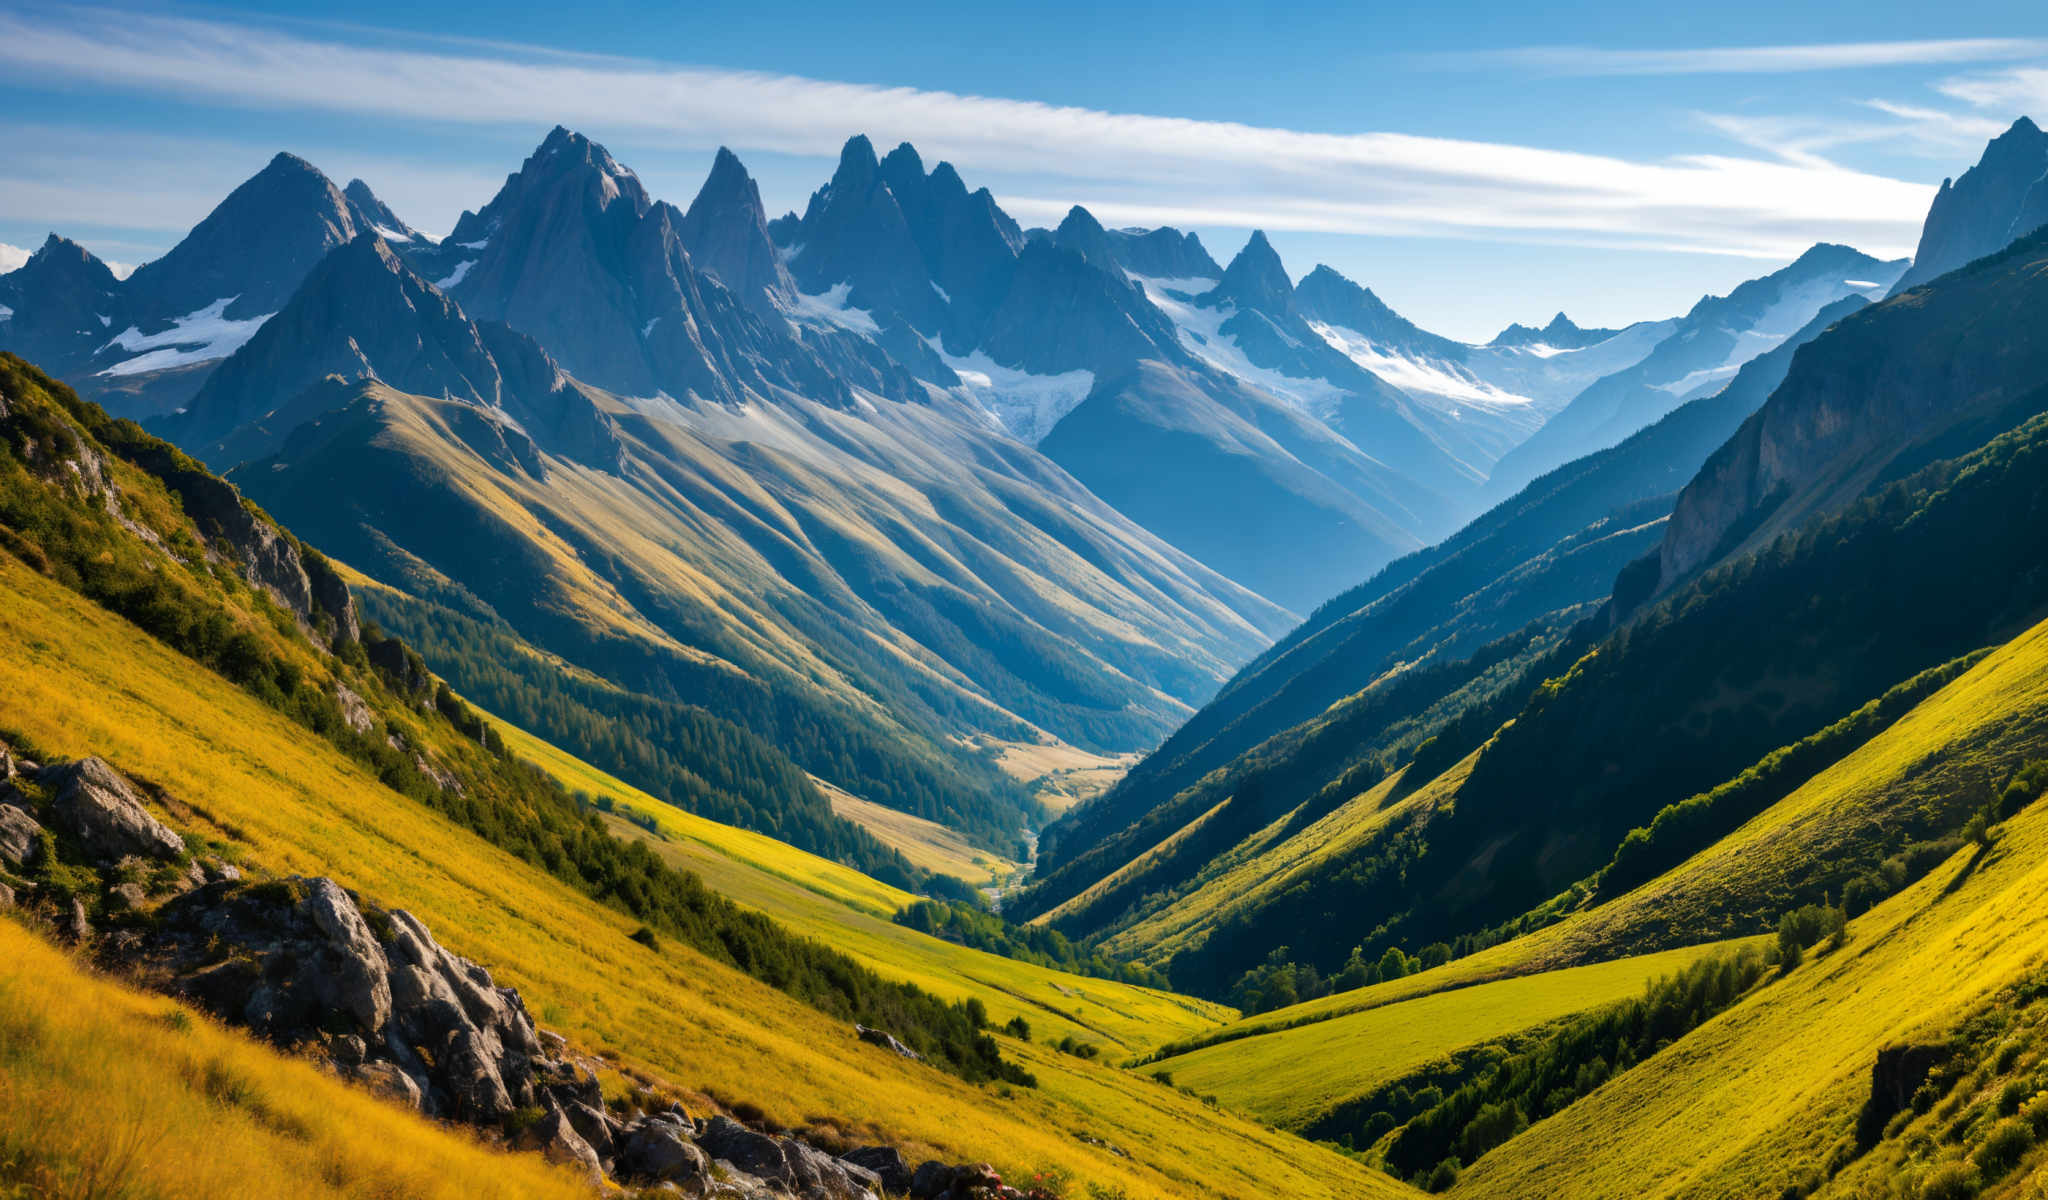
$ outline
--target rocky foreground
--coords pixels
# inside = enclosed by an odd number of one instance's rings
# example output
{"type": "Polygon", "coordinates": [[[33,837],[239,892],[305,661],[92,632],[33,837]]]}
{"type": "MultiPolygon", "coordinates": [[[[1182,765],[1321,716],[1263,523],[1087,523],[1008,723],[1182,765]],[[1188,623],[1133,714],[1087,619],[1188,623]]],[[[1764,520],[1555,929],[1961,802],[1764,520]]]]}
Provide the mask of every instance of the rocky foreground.
{"type": "MultiPolygon", "coordinates": [[[[1022,1197],[986,1165],[910,1164],[894,1147],[869,1145],[836,1155],[799,1138],[730,1118],[607,1102],[599,1083],[600,1062],[574,1053],[562,1037],[536,1027],[516,989],[496,986],[487,968],[444,949],[417,917],[367,903],[330,879],[294,877],[253,883],[233,864],[200,852],[150,813],[136,785],[98,757],[42,765],[0,747],[0,900],[89,951],[101,965],[188,1002],[432,1118],[458,1122],[586,1173],[593,1184],[735,1200],[870,1200],[882,1194],[959,1200],[1022,1197]]],[[[862,1036],[893,1043],[884,1031],[861,1030],[862,1036]]]]}

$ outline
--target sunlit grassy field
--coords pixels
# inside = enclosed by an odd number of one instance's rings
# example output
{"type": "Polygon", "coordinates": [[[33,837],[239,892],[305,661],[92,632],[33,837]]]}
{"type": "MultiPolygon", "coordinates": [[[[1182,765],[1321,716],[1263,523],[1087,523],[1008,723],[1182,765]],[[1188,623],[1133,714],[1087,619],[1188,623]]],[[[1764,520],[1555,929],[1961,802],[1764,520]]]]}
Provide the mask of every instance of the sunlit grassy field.
{"type": "Polygon", "coordinates": [[[368,773],[254,700],[8,557],[0,559],[0,718],[55,755],[98,753],[169,790],[211,834],[240,842],[250,862],[269,871],[330,874],[379,902],[415,912],[450,949],[488,964],[500,982],[519,987],[539,1020],[577,1043],[686,1090],[758,1104],[774,1121],[799,1128],[814,1121],[951,1160],[989,1160],[1011,1174],[1057,1165],[1083,1181],[1144,1196],[1345,1197],[1404,1191],[1352,1160],[1216,1110],[1135,1074],[1011,1041],[1004,1049],[1037,1073],[1041,1087],[1010,1091],[973,1085],[858,1042],[844,1024],[680,946],[655,951],[630,938],[638,925],[382,788],[368,773]]]}
{"type": "Polygon", "coordinates": [[[950,875],[979,887],[1006,880],[1019,868],[1017,863],[972,845],[960,833],[936,822],[858,797],[821,779],[817,783],[830,802],[834,814],[859,824],[884,844],[902,853],[913,865],[938,873],[950,875]]]}
{"type": "Polygon", "coordinates": [[[1208,931],[1238,908],[1253,905],[1354,850],[1366,839],[1393,822],[1427,811],[1453,796],[1476,760],[1475,754],[1398,800],[1391,799],[1402,776],[1395,774],[1289,837],[1278,838],[1285,818],[1206,868],[1193,889],[1105,940],[1105,948],[1113,953],[1157,964],[1206,937],[1208,931]]]}
{"type": "MultiPolygon", "coordinates": [[[[1176,1081],[1233,1108],[1283,1126],[1300,1126],[1344,1100],[1361,1095],[1462,1048],[1537,1027],[1560,1018],[1639,995],[1648,982],[1676,972],[1696,959],[1726,949],[1725,944],[1698,946],[1622,960],[1423,993],[1334,1018],[1207,1046],[1159,1063],[1176,1081]]],[[[1291,1009],[1267,1015],[1284,1019],[1291,1009]]]]}
{"type": "Polygon", "coordinates": [[[532,1156],[488,1150],[459,1129],[419,1119],[166,999],[125,988],[78,967],[68,956],[11,920],[0,921],[0,1181],[2,1194],[44,1197],[152,1197],[206,1200],[229,1196],[316,1197],[588,1197],[588,1185],[532,1156]]]}
{"type": "MultiPolygon", "coordinates": [[[[675,865],[697,872],[722,893],[769,914],[790,927],[857,957],[883,974],[910,981],[948,998],[979,997],[999,1022],[1023,1015],[1041,1040],[1068,1036],[1100,1044],[1118,1060],[1217,1027],[1235,1016],[1234,1010],[1204,1001],[1056,971],[940,941],[892,922],[889,917],[916,898],[848,868],[757,834],[713,822],[662,803],[562,751],[500,722],[508,744],[581,791],[610,798],[617,813],[656,824],[661,836],[648,840],[675,865]]],[[[649,837],[641,826],[622,819],[615,825],[621,836],[649,837]]]]}
{"type": "MultiPolygon", "coordinates": [[[[1456,1194],[1509,1197],[1543,1193],[1590,1197],[1774,1195],[1848,1133],[1868,1092],[1876,1053],[1883,1046],[1938,1037],[1999,989],[2048,964],[2048,864],[2048,806],[2037,802],[1999,826],[1988,849],[1968,845],[1931,874],[1851,923],[1846,946],[1818,956],[1633,1070],[1473,1165],[1456,1194]]],[[[1761,816],[1727,845],[1767,860],[1775,843],[1770,834],[1836,816],[1958,752],[1972,753],[1993,733],[2041,706],[2048,673],[2048,628],[2037,627],[1992,655],[1858,751],[1761,816]]],[[[1714,867],[1722,847],[1673,871],[1674,881],[1714,867]]],[[[1655,893],[1638,893],[1615,904],[1652,903],[1655,893]]]]}

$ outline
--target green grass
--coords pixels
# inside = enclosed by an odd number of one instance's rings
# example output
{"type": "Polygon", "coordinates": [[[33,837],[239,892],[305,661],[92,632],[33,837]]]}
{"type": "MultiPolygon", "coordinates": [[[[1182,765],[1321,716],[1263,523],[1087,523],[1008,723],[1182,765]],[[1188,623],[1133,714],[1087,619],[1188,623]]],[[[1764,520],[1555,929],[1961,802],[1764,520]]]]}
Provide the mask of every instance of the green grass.
{"type": "MultiPolygon", "coordinates": [[[[1142,1196],[1331,1197],[1398,1193],[1399,1188],[1355,1162],[1219,1111],[1136,1074],[1006,1038],[1003,1051],[1039,1077],[1037,1090],[973,1085],[859,1043],[845,1024],[668,939],[659,952],[632,940],[638,922],[478,839],[420,805],[389,792],[359,766],[260,703],[77,596],[0,555],[0,717],[54,755],[98,754],[163,787],[189,810],[188,827],[236,844],[247,861],[265,871],[332,875],[375,900],[415,912],[454,951],[488,964],[501,983],[518,987],[543,1023],[629,1067],[691,1092],[749,1101],[792,1128],[822,1121],[859,1137],[894,1140],[910,1154],[992,1161],[1012,1174],[1060,1165],[1076,1178],[1142,1196]],[[1128,1159],[1083,1138],[1115,1144],[1128,1159]]],[[[853,910],[785,880],[791,900],[853,910]]],[[[818,909],[818,936],[837,940],[843,927],[818,909]]],[[[994,959],[1005,972],[1027,966],[994,959]]],[[[744,867],[757,881],[778,877],[744,867]]]]}
{"type": "MultiPolygon", "coordinates": [[[[1446,988],[1428,972],[1376,988],[1417,993],[1348,1014],[1211,1045],[1159,1062],[1177,1084],[1216,1098],[1227,1106],[1284,1127],[1303,1127],[1338,1104],[1474,1044],[1494,1040],[1640,994],[1645,984],[1726,947],[1706,945],[1545,973],[1446,988]]],[[[1285,1008],[1258,1018],[1265,1028],[1300,1014],[1285,1008]]],[[[1437,970],[1450,974],[1456,963],[1437,970]]]]}
{"type": "MultiPolygon", "coordinates": [[[[1459,1195],[1521,1197],[1538,1191],[1575,1197],[1776,1195],[1850,1138],[1881,1046],[1939,1038],[2048,961],[2048,926],[2032,917],[2048,908],[2048,806],[2035,803],[1997,827],[1989,848],[1966,847],[1923,879],[1850,923],[1845,947],[1822,952],[1655,1057],[1475,1164],[1458,1187],[1459,1195]]],[[[2037,627],[2001,649],[1871,742],[1672,875],[1616,902],[1614,919],[1641,922],[1671,904],[1682,914],[1688,893],[1705,896],[1724,872],[1738,888],[1792,878],[1829,844],[1823,833],[1867,820],[1888,798],[1941,788],[1944,765],[1968,762],[2009,739],[2031,740],[2048,694],[2048,627],[2037,627]]],[[[1600,927],[1577,917],[1548,935],[1600,941],[1600,927]]]]}
{"type": "Polygon", "coordinates": [[[1203,940],[1220,923],[1240,912],[1255,911],[1266,899],[1316,878],[1375,836],[1400,822],[1423,816],[1453,794],[1471,768],[1470,757],[1437,778],[1405,795],[1399,795],[1402,774],[1391,775],[1290,837],[1275,841],[1286,818],[1204,869],[1190,889],[1104,940],[1104,947],[1113,954],[1157,965],[1203,940]]]}
{"type": "Polygon", "coordinates": [[[1040,1041],[1068,1036],[1109,1046],[1120,1056],[1141,1053],[1167,1041],[1212,1030],[1237,1015],[1228,1007],[1196,999],[1058,971],[956,945],[894,924],[893,915],[918,897],[767,837],[713,822],[664,804],[513,727],[497,723],[510,748],[551,771],[570,788],[611,800],[621,836],[644,838],[671,863],[700,874],[716,891],[773,917],[793,930],[834,946],[886,976],[917,984],[947,999],[980,999],[996,1024],[1023,1015],[1040,1041]],[[652,838],[642,822],[654,825],[652,838]]]}

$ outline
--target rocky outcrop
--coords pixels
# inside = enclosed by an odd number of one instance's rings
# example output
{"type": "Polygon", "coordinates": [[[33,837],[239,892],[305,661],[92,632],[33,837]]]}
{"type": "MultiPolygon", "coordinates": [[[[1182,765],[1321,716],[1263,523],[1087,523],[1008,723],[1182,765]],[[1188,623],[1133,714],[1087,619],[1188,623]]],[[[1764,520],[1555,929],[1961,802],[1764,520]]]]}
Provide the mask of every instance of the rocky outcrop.
{"type": "MultiPolygon", "coordinates": [[[[27,812],[11,803],[0,803],[0,860],[13,870],[34,866],[40,857],[42,826],[27,812]]],[[[0,794],[5,794],[5,786],[0,784],[0,794]]]]}
{"type": "MultiPolygon", "coordinates": [[[[91,907],[86,896],[0,886],[0,907],[33,903],[32,915],[65,942],[88,948],[101,963],[305,1057],[393,1102],[479,1131],[583,1173],[598,1190],[615,1183],[716,1200],[879,1200],[884,1193],[965,1200],[1032,1200],[1002,1185],[991,1168],[926,1162],[914,1172],[893,1147],[869,1146],[838,1156],[802,1138],[718,1115],[698,1119],[674,1106],[656,1111],[608,1106],[598,1081],[600,1063],[574,1055],[563,1038],[537,1028],[517,990],[499,986],[485,967],[450,951],[413,914],[367,902],[332,879],[296,877],[249,884],[229,865],[212,860],[171,877],[115,884],[91,907]]],[[[146,811],[133,784],[97,757],[39,768],[0,747],[0,861],[31,866],[49,821],[66,861],[113,863],[129,878],[139,863],[184,856],[184,840],[146,811]]]]}
{"type": "Polygon", "coordinates": [[[360,620],[352,593],[333,566],[251,507],[235,486],[208,472],[164,443],[137,443],[124,452],[177,496],[183,509],[214,554],[237,563],[245,579],[292,613],[306,632],[320,632],[334,647],[360,640],[360,620]]]}
{"type": "Polygon", "coordinates": [[[132,784],[97,756],[42,769],[36,781],[54,794],[49,809],[53,824],[75,838],[100,860],[110,863],[129,856],[169,860],[185,851],[183,839],[149,814],[132,784]]]}
{"type": "Polygon", "coordinates": [[[1953,1057],[1953,1048],[1940,1044],[1886,1046],[1880,1049],[1872,1069],[1871,1091],[1857,1121],[1857,1140],[1860,1147],[1871,1147],[1880,1139],[1887,1124],[1895,1115],[1912,1107],[1915,1095],[1926,1080],[1953,1057]]]}
{"type": "Polygon", "coordinates": [[[856,1035],[863,1041],[887,1050],[900,1056],[914,1060],[922,1057],[886,1031],[856,1024],[855,1029],[856,1035]]]}

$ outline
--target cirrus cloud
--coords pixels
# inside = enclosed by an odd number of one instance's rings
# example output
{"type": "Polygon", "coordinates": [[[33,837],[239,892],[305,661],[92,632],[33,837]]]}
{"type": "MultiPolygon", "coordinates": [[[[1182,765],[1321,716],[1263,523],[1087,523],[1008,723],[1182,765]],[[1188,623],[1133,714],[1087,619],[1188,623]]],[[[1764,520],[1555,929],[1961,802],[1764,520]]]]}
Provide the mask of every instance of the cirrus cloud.
{"type": "Polygon", "coordinates": [[[78,83],[225,105],[343,112],[443,124],[544,126],[560,122],[623,136],[805,155],[830,155],[852,131],[909,141],[968,170],[1037,175],[1132,219],[1228,213],[1232,224],[1355,233],[1582,241],[1764,257],[1788,257],[1817,240],[1851,241],[1875,253],[1901,253],[1912,246],[1932,189],[1806,157],[1685,156],[1649,161],[1499,143],[1377,132],[1338,134],[1077,107],[905,87],[888,87],[485,44],[367,42],[214,21],[73,9],[0,15],[0,62],[16,80],[78,83]]]}

